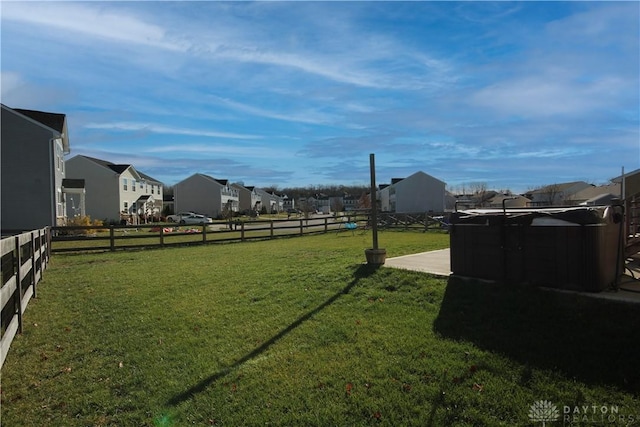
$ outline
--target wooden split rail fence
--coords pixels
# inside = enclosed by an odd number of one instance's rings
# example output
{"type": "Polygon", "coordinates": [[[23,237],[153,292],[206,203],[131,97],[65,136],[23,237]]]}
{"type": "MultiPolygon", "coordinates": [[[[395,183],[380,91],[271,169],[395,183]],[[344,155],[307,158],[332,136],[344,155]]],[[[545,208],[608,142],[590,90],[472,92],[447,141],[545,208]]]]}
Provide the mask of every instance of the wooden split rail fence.
{"type": "Polygon", "coordinates": [[[1,313],[0,360],[0,368],[3,365],[11,344],[17,333],[23,333],[23,314],[31,298],[37,295],[37,285],[41,278],[50,258],[50,247],[51,237],[49,227],[29,232],[7,237],[1,239],[2,283],[0,290],[1,313]]]}

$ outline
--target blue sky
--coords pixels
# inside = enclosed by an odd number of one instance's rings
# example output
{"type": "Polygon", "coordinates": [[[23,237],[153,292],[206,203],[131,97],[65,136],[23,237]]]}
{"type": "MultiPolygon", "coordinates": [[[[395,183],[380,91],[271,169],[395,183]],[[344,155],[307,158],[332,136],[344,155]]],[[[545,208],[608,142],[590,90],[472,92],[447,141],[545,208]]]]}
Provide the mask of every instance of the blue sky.
{"type": "Polygon", "coordinates": [[[86,2],[1,2],[1,100],[6,106],[67,113],[72,155],[83,154],[118,163],[128,163],[170,186],[196,172],[257,186],[295,186],[369,183],[369,153],[375,153],[378,184],[422,170],[453,187],[483,181],[489,188],[522,191],[545,184],[579,180],[600,184],[620,174],[622,165],[628,171],[640,167],[640,46],[640,2],[86,2]]]}

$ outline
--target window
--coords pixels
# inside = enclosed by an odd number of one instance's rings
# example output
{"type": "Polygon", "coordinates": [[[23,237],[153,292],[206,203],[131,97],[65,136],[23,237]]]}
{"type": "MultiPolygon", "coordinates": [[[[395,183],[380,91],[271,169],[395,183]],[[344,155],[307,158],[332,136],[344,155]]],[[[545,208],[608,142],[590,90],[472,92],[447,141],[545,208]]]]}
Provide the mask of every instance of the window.
{"type": "MultiPolygon", "coordinates": [[[[126,191],[128,190],[128,180],[125,178],[123,178],[123,190],[126,191]]],[[[126,202],[125,203],[126,205],[126,202]]]]}
{"type": "Polygon", "coordinates": [[[57,189],[57,196],[56,214],[59,218],[60,217],[64,216],[64,195],[61,190],[62,189],[57,189]]]}
{"type": "Polygon", "coordinates": [[[126,200],[124,203],[124,210],[125,212],[128,211],[128,203],[126,200]]]}
{"type": "Polygon", "coordinates": [[[151,187],[151,194],[155,194],[154,189],[155,191],[155,185],[152,184],[151,187]]]}
{"type": "Polygon", "coordinates": [[[132,186],[132,191],[134,191],[135,193],[136,189],[136,182],[133,178],[131,181],[132,181],[131,188],[132,186]]]}

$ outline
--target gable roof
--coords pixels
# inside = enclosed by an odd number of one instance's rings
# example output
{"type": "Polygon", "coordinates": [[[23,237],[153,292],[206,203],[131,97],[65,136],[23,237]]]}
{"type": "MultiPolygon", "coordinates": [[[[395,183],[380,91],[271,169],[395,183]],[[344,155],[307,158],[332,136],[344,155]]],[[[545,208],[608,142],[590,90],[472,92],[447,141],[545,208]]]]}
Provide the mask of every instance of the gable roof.
{"type": "Polygon", "coordinates": [[[401,182],[410,180],[412,178],[419,176],[427,177],[428,178],[437,181],[442,184],[445,185],[447,184],[445,182],[430,175],[422,171],[418,171],[407,177],[402,179],[397,179],[399,178],[392,179],[392,184],[390,185],[395,185],[401,182]]]}
{"type": "Polygon", "coordinates": [[[13,110],[33,119],[42,124],[60,133],[64,133],[64,127],[66,115],[65,114],[45,112],[41,111],[22,109],[17,109],[13,109],[13,110]]]}
{"type": "Polygon", "coordinates": [[[132,166],[131,165],[125,164],[115,164],[111,162],[83,155],[79,155],[78,157],[82,157],[95,163],[101,166],[111,170],[118,174],[122,174],[125,170],[132,166]]]}
{"type": "Polygon", "coordinates": [[[127,169],[131,168],[134,174],[139,178],[144,180],[151,181],[161,184],[161,182],[135,169],[136,168],[129,164],[115,164],[111,162],[83,155],[80,155],[76,157],[82,157],[91,161],[101,166],[111,170],[119,175],[126,171],[127,169]]]}
{"type": "Polygon", "coordinates": [[[598,199],[599,196],[610,194],[620,196],[621,187],[621,183],[612,183],[607,185],[597,186],[591,186],[584,189],[576,193],[572,197],[572,199],[578,201],[588,201],[594,199],[598,199]]]}
{"type": "Polygon", "coordinates": [[[538,189],[532,190],[526,194],[544,194],[552,192],[560,192],[565,191],[579,184],[589,185],[583,181],[575,181],[571,182],[551,184],[538,189]]]}
{"type": "Polygon", "coordinates": [[[142,178],[146,181],[152,181],[156,183],[161,184],[161,182],[154,178],[142,172],[136,170],[140,176],[142,178]]]}
{"type": "Polygon", "coordinates": [[[70,153],[70,148],[68,136],[65,132],[66,114],[54,113],[32,110],[11,108],[1,103],[2,108],[26,119],[45,128],[54,133],[57,133],[62,140],[63,150],[65,154],[70,153]]]}

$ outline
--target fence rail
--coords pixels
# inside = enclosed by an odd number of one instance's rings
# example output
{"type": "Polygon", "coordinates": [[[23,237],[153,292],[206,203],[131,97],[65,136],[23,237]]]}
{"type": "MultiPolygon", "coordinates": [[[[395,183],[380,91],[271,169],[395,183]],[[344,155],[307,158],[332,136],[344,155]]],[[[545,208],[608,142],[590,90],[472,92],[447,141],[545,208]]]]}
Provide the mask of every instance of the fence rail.
{"type": "MultiPolygon", "coordinates": [[[[242,242],[252,240],[260,240],[344,230],[345,223],[356,224],[360,230],[365,231],[370,227],[369,212],[350,212],[343,215],[327,215],[282,219],[221,221],[210,224],[187,225],[183,224],[165,224],[90,226],[78,226],[52,227],[52,252],[107,251],[215,243],[242,242]]],[[[439,222],[426,214],[392,215],[379,214],[379,226],[384,229],[398,228],[427,230],[430,226],[440,227],[439,222]]]]}
{"type": "Polygon", "coordinates": [[[50,256],[50,245],[51,237],[49,227],[8,237],[1,239],[2,285],[0,289],[1,314],[0,359],[0,368],[2,367],[15,335],[23,332],[23,321],[22,316],[31,298],[36,296],[38,282],[42,279],[42,274],[48,263],[50,256]]]}

